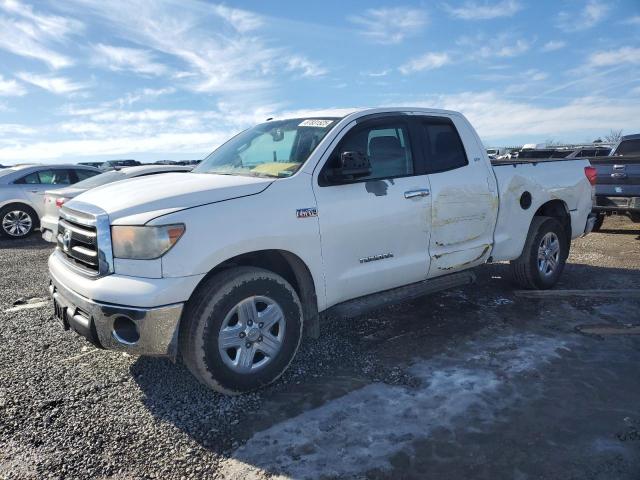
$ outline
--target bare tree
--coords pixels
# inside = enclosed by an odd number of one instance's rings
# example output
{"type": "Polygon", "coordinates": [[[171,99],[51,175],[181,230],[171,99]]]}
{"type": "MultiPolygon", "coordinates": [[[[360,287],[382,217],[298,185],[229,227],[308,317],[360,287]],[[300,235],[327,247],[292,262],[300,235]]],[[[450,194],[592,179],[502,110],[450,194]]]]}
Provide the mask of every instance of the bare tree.
{"type": "Polygon", "coordinates": [[[618,130],[615,130],[611,129],[609,134],[604,137],[605,141],[609,143],[616,143],[620,141],[623,132],[622,129],[618,130]]]}

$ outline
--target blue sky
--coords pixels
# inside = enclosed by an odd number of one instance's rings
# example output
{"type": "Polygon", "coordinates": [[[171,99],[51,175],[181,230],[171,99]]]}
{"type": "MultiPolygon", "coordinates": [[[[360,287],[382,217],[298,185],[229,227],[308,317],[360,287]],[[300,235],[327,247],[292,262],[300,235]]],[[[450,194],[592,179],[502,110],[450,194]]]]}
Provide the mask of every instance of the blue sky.
{"type": "Polygon", "coordinates": [[[200,158],[235,132],[267,118],[306,114],[315,111],[340,113],[349,108],[373,106],[424,106],[460,110],[473,122],[487,146],[547,141],[585,142],[619,128],[626,133],[640,132],[640,2],[636,0],[561,0],[555,1],[487,0],[394,2],[327,0],[322,2],[256,1],[218,3],[189,0],[110,1],[104,0],[28,1],[0,0],[0,163],[77,161],[114,158],[159,159],[200,158]]]}

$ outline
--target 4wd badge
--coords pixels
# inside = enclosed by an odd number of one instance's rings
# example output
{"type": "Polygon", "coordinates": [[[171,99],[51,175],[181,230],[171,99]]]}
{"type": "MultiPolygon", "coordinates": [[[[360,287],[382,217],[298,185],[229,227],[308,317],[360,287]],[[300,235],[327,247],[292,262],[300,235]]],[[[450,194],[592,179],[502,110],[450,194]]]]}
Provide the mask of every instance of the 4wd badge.
{"type": "Polygon", "coordinates": [[[313,207],[310,208],[306,208],[298,209],[296,210],[296,214],[297,218],[317,217],[317,208],[313,207]]]}

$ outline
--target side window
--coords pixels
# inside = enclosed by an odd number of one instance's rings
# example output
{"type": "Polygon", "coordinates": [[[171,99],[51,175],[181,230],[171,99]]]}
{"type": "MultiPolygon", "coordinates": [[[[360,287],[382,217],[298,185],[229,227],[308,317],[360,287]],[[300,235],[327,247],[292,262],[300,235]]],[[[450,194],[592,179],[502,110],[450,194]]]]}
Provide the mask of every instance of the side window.
{"type": "Polygon", "coordinates": [[[414,167],[407,125],[400,121],[389,120],[385,122],[377,121],[355,127],[345,135],[325,166],[325,169],[337,166],[341,152],[360,152],[366,155],[370,161],[372,172],[368,177],[360,177],[359,181],[407,176],[414,174],[414,167]]]}
{"type": "Polygon", "coordinates": [[[451,120],[444,118],[431,118],[422,120],[420,130],[422,134],[422,140],[426,164],[428,173],[437,173],[455,169],[468,165],[468,161],[466,155],[462,142],[456,129],[451,120]]]}
{"type": "Polygon", "coordinates": [[[46,185],[71,184],[70,178],[70,174],[69,170],[63,169],[57,169],[53,170],[43,170],[38,173],[40,179],[40,183],[46,185]]]}
{"type": "Polygon", "coordinates": [[[101,172],[97,172],[90,170],[81,169],[77,169],[73,172],[75,172],[77,179],[76,181],[81,181],[99,174],[101,172]]]}
{"type": "Polygon", "coordinates": [[[14,184],[39,184],[40,182],[39,177],[37,172],[35,172],[25,176],[14,181],[14,184]]]}

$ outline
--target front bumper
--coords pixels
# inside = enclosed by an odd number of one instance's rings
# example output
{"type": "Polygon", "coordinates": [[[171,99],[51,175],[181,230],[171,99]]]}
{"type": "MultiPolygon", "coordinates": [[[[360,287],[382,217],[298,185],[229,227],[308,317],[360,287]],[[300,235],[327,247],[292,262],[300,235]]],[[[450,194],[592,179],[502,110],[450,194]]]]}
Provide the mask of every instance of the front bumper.
{"type": "Polygon", "coordinates": [[[72,329],[100,348],[124,351],[133,354],[144,355],[176,357],[179,325],[184,303],[179,303],[152,308],[142,308],[107,304],[93,301],[74,292],[62,284],[54,275],[50,273],[50,293],[54,301],[55,313],[66,329],[72,329]]]}
{"type": "Polygon", "coordinates": [[[58,229],[58,218],[53,216],[45,215],[40,220],[40,229],[42,233],[42,237],[46,242],[56,243],[56,236],[58,229]]]}

